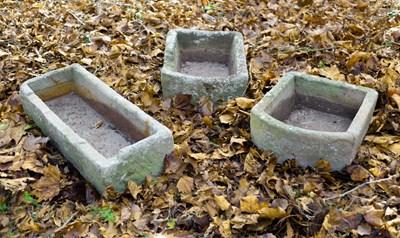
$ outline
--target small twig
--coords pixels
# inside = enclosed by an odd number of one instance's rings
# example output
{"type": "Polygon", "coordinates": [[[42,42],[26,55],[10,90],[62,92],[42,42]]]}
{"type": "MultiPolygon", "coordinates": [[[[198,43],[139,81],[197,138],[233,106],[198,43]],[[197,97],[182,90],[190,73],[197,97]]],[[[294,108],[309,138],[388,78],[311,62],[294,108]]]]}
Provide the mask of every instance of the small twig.
{"type": "Polygon", "coordinates": [[[281,51],[281,53],[293,53],[295,52],[305,50],[303,51],[312,52],[323,51],[335,49],[337,48],[333,46],[334,47],[320,48],[316,48],[302,47],[296,48],[293,50],[281,51]]]}
{"type": "Polygon", "coordinates": [[[352,189],[339,195],[327,198],[324,200],[330,200],[343,197],[352,192],[366,185],[377,183],[378,183],[391,180],[400,176],[396,174],[397,175],[393,175],[387,178],[379,179],[371,181],[369,181],[359,185],[352,189]]]}
{"type": "Polygon", "coordinates": [[[80,19],[70,10],[67,12],[72,15],[75,19],[83,25],[85,25],[85,23],[80,19]]]}
{"type": "Polygon", "coordinates": [[[63,225],[55,230],[54,229],[54,233],[55,233],[63,229],[71,222],[73,218],[77,215],[78,211],[74,213],[73,213],[67,220],[63,225]]]}
{"type": "Polygon", "coordinates": [[[133,4],[118,3],[105,1],[105,2],[103,1],[101,1],[97,4],[102,4],[116,6],[128,7],[132,7],[133,4]]]}

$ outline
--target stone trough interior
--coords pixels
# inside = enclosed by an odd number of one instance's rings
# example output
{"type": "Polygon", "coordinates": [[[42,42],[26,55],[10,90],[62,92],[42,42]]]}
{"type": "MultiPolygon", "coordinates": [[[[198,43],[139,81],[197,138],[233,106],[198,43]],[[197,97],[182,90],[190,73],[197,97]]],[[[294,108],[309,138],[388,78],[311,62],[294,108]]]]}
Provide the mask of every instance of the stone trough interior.
{"type": "MultiPolygon", "coordinates": [[[[95,149],[107,159],[116,155],[120,149],[135,143],[140,140],[147,137],[141,132],[127,119],[113,109],[94,100],[94,96],[90,94],[90,90],[86,89],[82,86],[71,83],[72,80],[67,83],[60,84],[45,91],[35,92],[53,112],[76,133],[91,144],[94,149],[95,149]]],[[[101,98],[101,95],[96,96],[101,98]]]]}
{"type": "Polygon", "coordinates": [[[308,87],[303,85],[301,88],[295,86],[295,89],[288,94],[292,95],[278,103],[271,112],[271,116],[289,125],[311,130],[331,132],[343,132],[347,131],[359,109],[362,102],[358,102],[358,106],[350,106],[317,96],[316,96],[304,91],[304,89],[308,87]]]}
{"type": "Polygon", "coordinates": [[[217,37],[199,38],[199,36],[187,34],[178,34],[178,58],[177,71],[181,73],[193,76],[206,77],[226,77],[235,74],[235,71],[233,67],[233,59],[231,56],[231,50],[233,38],[229,36],[217,37]]]}

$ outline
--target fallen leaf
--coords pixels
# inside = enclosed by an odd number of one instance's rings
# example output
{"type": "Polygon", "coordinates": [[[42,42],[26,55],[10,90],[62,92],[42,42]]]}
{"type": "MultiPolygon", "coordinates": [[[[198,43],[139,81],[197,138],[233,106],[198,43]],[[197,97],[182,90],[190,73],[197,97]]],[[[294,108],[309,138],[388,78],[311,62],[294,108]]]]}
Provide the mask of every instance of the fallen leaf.
{"type": "Polygon", "coordinates": [[[326,77],[330,79],[332,79],[336,81],[345,81],[345,75],[341,73],[336,65],[334,65],[330,67],[326,67],[318,70],[319,74],[326,77]]]}
{"type": "Polygon", "coordinates": [[[142,192],[142,190],[141,186],[137,185],[134,181],[128,181],[128,188],[130,193],[134,199],[137,199],[137,195],[142,192]]]}
{"type": "Polygon", "coordinates": [[[400,109],[400,95],[396,94],[393,94],[391,97],[395,102],[397,104],[397,108],[400,109]]]}
{"type": "Polygon", "coordinates": [[[41,146],[41,144],[46,144],[50,139],[47,137],[34,137],[33,135],[29,135],[27,139],[24,141],[23,146],[24,150],[29,151],[33,151],[38,150],[41,146]]]}
{"type": "Polygon", "coordinates": [[[364,61],[368,60],[371,54],[366,52],[355,51],[355,52],[350,55],[345,67],[350,68],[356,64],[357,62],[364,61]]]}
{"type": "Polygon", "coordinates": [[[228,124],[232,123],[234,120],[234,119],[233,115],[229,114],[224,114],[220,116],[219,119],[221,123],[228,124]]]}
{"type": "Polygon", "coordinates": [[[219,196],[215,195],[214,198],[216,202],[222,211],[225,211],[226,210],[231,206],[228,200],[223,195],[219,196]]]}
{"type": "Polygon", "coordinates": [[[24,190],[28,184],[27,182],[32,181],[33,181],[37,180],[31,177],[21,177],[23,178],[10,179],[4,178],[0,178],[0,184],[7,190],[15,192],[24,190]]]}
{"type": "Polygon", "coordinates": [[[332,168],[331,167],[330,163],[328,161],[324,160],[318,160],[318,161],[315,167],[319,170],[324,172],[328,172],[331,171],[332,168]]]}
{"type": "Polygon", "coordinates": [[[252,194],[242,198],[240,201],[240,208],[242,212],[255,213],[259,211],[260,209],[259,201],[257,197],[252,194]]]}
{"type": "Polygon", "coordinates": [[[383,223],[382,216],[383,216],[385,211],[382,209],[376,209],[372,207],[367,211],[366,212],[364,215],[365,220],[371,225],[377,227],[379,227],[383,225],[383,223]]]}
{"type": "Polygon", "coordinates": [[[33,195],[37,197],[39,201],[48,200],[59,194],[61,187],[61,178],[63,177],[60,172],[58,168],[58,167],[50,165],[50,166],[44,168],[43,171],[43,176],[36,182],[31,185],[33,189],[32,194],[33,195]]]}
{"type": "Polygon", "coordinates": [[[285,217],[286,215],[286,214],[285,210],[280,207],[272,208],[269,207],[265,207],[258,210],[258,214],[259,213],[261,218],[273,219],[285,217]]]}
{"type": "Polygon", "coordinates": [[[179,180],[177,184],[177,188],[179,192],[183,193],[190,194],[192,193],[193,185],[193,178],[188,176],[184,175],[179,180]]]}
{"type": "Polygon", "coordinates": [[[235,98],[235,100],[238,106],[242,109],[250,109],[254,107],[254,104],[255,100],[253,99],[242,97],[237,97],[239,98],[235,98]]]}

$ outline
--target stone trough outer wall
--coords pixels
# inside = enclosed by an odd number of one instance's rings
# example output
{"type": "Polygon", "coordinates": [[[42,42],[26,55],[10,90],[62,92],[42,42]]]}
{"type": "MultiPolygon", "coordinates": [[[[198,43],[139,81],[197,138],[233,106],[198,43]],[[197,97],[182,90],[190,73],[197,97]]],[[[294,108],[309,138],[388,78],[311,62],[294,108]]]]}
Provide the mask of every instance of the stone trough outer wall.
{"type": "Polygon", "coordinates": [[[20,93],[22,103],[25,113],[31,117],[35,123],[51,140],[61,152],[101,194],[109,185],[113,185],[118,192],[127,189],[127,181],[131,180],[141,184],[148,175],[155,177],[160,175],[163,169],[164,157],[173,151],[173,140],[171,131],[121,96],[92,74],[78,64],[74,64],[65,68],[55,70],[27,81],[21,86],[20,93]],[[86,97],[114,110],[132,123],[140,131],[147,137],[129,146],[122,148],[114,157],[106,158],[97,151],[85,140],[76,133],[59,118],[43,101],[36,93],[40,93],[50,98],[70,91],[71,87],[86,97]],[[58,86],[61,90],[66,92],[54,92],[54,88],[58,86]],[[64,83],[67,87],[60,87],[64,83]]]}
{"type": "Polygon", "coordinates": [[[167,36],[165,53],[164,54],[164,64],[161,73],[161,80],[164,99],[180,94],[188,94],[192,95],[192,103],[196,103],[202,96],[206,96],[214,102],[221,101],[226,101],[243,95],[248,85],[248,74],[246,62],[246,55],[244,49],[243,36],[238,32],[190,30],[181,30],[175,29],[168,32],[167,36]],[[181,51],[180,47],[185,48],[189,48],[193,51],[206,49],[210,50],[214,50],[218,53],[221,49],[226,48],[231,58],[232,69],[233,73],[226,77],[202,77],[185,74],[179,72],[180,57],[181,51]]]}
{"type": "Polygon", "coordinates": [[[250,126],[252,139],[256,146],[263,150],[271,150],[276,154],[280,163],[288,159],[296,159],[301,166],[315,166],[319,159],[323,159],[330,162],[332,170],[340,170],[347,165],[351,164],[368,129],[377,100],[378,94],[375,90],[368,88],[330,80],[325,78],[313,76],[307,74],[295,72],[291,72],[284,75],[278,82],[251,111],[250,126]],[[277,119],[269,115],[284,100],[292,96],[295,92],[295,87],[314,96],[325,98],[325,99],[349,106],[355,106],[358,104],[359,109],[347,131],[343,132],[332,132],[309,130],[298,127],[288,125],[277,119]]]}

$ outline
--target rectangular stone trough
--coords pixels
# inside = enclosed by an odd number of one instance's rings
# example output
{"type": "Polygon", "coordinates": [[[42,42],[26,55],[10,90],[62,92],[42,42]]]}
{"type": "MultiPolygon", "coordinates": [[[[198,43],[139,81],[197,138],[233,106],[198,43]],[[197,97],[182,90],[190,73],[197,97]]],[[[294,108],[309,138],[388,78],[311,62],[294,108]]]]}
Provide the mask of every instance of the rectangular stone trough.
{"type": "Polygon", "coordinates": [[[272,150],[278,157],[278,162],[282,162],[287,159],[297,159],[301,166],[315,166],[318,160],[322,159],[329,162],[333,170],[339,170],[352,162],[368,129],[377,100],[378,94],[375,90],[368,88],[335,81],[298,72],[291,72],[283,76],[278,82],[251,111],[250,123],[252,139],[256,146],[263,150],[272,150]]]}
{"type": "Polygon", "coordinates": [[[206,96],[214,102],[221,102],[244,95],[248,82],[248,73],[246,63],[246,57],[244,49],[243,38],[239,32],[216,31],[186,30],[170,30],[167,36],[163,67],[161,71],[161,80],[164,99],[180,94],[188,94],[192,95],[192,103],[196,103],[201,96],[206,96]]]}
{"type": "Polygon", "coordinates": [[[173,140],[171,131],[121,96],[96,77],[77,64],[74,64],[65,68],[55,70],[27,81],[21,86],[20,93],[22,104],[25,112],[33,119],[35,123],[51,140],[61,152],[101,194],[107,186],[112,185],[119,191],[126,189],[128,179],[141,184],[147,175],[158,176],[162,172],[164,157],[173,150],[173,140]]]}

